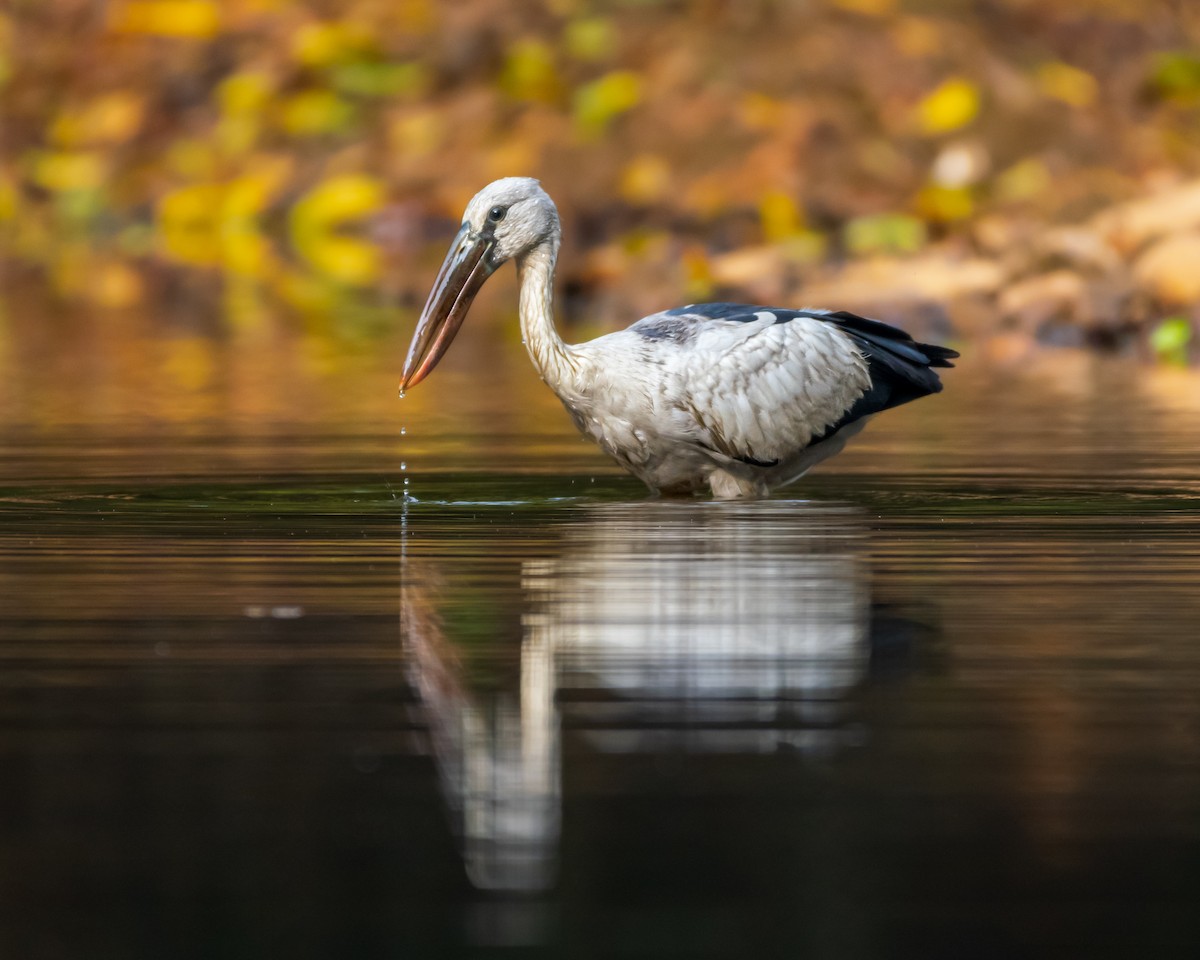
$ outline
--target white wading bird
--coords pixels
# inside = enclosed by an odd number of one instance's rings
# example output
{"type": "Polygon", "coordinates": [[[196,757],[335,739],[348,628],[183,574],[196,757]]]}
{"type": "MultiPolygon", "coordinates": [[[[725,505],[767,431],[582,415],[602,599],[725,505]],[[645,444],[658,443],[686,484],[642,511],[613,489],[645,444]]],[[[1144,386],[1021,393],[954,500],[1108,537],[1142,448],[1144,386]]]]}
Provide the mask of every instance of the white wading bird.
{"type": "Polygon", "coordinates": [[[485,187],[467,205],[462,226],[441,268],[417,326],[403,372],[400,395],[426,377],[447,350],[483,282],[503,263],[515,258],[520,276],[520,321],[523,338],[535,366],[582,431],[625,468],[663,495],[688,494],[708,487],[717,498],[757,497],[794,480],[843,447],[875,413],[941,390],[935,367],[950,367],[956,351],[917,342],[896,327],[845,312],[781,309],[729,303],[695,304],[647,316],[626,329],[578,345],[565,344],[553,323],[552,287],[561,234],[556,206],[534,178],[503,178],[485,187]]]}

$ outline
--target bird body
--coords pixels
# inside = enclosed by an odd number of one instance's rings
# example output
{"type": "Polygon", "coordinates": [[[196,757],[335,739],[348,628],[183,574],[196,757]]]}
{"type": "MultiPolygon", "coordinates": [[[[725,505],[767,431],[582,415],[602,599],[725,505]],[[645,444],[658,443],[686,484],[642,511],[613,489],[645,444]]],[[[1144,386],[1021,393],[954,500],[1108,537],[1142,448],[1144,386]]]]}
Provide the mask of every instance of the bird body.
{"type": "Polygon", "coordinates": [[[695,304],[647,316],[627,328],[575,346],[564,343],[553,326],[553,276],[561,234],[555,206],[535,180],[508,177],[486,187],[469,204],[461,228],[419,322],[405,368],[402,391],[424,378],[445,352],[481,283],[504,259],[516,259],[520,275],[520,316],[523,338],[535,367],[569,412],[577,426],[617,462],[661,494],[679,495],[708,489],[717,498],[759,497],[792,481],[843,447],[877,412],[942,389],[933,367],[949,367],[955,351],[917,342],[896,327],[843,312],[773,308],[731,303],[695,304]]]}

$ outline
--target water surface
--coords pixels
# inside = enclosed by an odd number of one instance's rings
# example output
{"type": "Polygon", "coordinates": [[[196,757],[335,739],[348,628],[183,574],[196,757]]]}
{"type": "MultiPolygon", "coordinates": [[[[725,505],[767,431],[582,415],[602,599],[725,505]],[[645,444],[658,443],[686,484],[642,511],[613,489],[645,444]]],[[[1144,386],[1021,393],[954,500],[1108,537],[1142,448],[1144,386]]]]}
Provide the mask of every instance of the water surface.
{"type": "Polygon", "coordinates": [[[454,372],[397,406],[388,362],[369,358],[306,384],[331,404],[287,403],[284,383],[246,408],[225,379],[197,388],[197,414],[175,422],[112,388],[112,405],[90,411],[73,384],[7,387],[39,404],[9,406],[0,467],[0,952],[5,956],[678,956],[683,957],[1194,956],[1200,945],[1200,589],[1200,462],[1195,443],[1200,387],[1195,377],[1063,354],[1021,370],[974,363],[950,374],[947,394],[880,418],[848,453],[772,501],[742,504],[656,502],[571,435],[563,415],[515,359],[509,393],[454,372]]]}

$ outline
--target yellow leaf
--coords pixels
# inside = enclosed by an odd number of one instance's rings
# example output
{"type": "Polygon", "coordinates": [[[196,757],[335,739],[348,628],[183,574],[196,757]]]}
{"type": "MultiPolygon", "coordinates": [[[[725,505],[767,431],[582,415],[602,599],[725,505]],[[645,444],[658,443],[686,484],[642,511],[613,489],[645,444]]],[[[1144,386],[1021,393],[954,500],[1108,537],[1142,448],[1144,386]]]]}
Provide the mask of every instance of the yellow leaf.
{"type": "Polygon", "coordinates": [[[616,47],[617,34],[610,19],[602,17],[592,17],[569,21],[565,35],[566,46],[571,56],[578,60],[591,61],[601,61],[611,57],[616,47]]]}
{"type": "Polygon", "coordinates": [[[233,179],[226,187],[222,199],[220,216],[223,222],[253,218],[265,210],[271,197],[273,184],[264,177],[244,176],[233,179]]]}
{"type": "Polygon", "coordinates": [[[160,200],[157,207],[157,221],[166,255],[180,262],[210,267],[219,262],[221,247],[217,215],[221,204],[223,190],[219,184],[207,183],[186,186],[167,193],[160,200]]]}
{"type": "Polygon", "coordinates": [[[313,136],[342,131],[351,124],[355,115],[353,106],[330,91],[324,90],[309,90],[294,95],[284,103],[280,115],[280,121],[285,131],[298,136],[313,136]]]}
{"type": "Polygon", "coordinates": [[[292,37],[292,55],[298,62],[311,67],[324,67],[350,59],[374,48],[376,40],[365,25],[348,21],[312,22],[300,27],[292,37]]]}
{"type": "Polygon", "coordinates": [[[928,135],[938,135],[962,128],[974,120],[980,110],[980,93],[978,87],[970,81],[960,77],[948,79],[923,99],[917,107],[917,123],[922,132],[928,135]]]}
{"type": "Polygon", "coordinates": [[[219,85],[217,95],[222,111],[229,115],[257,114],[262,112],[270,101],[275,85],[273,78],[264,73],[256,71],[244,71],[229,75],[219,85]]]}
{"type": "Polygon", "coordinates": [[[257,144],[262,130],[262,122],[259,116],[248,114],[229,114],[220,118],[212,132],[212,142],[225,157],[239,157],[253,150],[257,144]]]}
{"type": "Polygon", "coordinates": [[[669,238],[662,231],[652,230],[648,228],[636,228],[627,232],[620,237],[620,242],[623,252],[631,257],[649,260],[655,259],[659,247],[663,246],[669,238]]]}
{"type": "Polygon", "coordinates": [[[242,277],[259,277],[268,272],[268,268],[272,261],[270,244],[253,221],[243,221],[238,227],[228,223],[221,231],[221,264],[230,274],[242,277]]]}
{"type": "Polygon", "coordinates": [[[500,77],[500,86],[504,92],[518,99],[547,102],[553,102],[558,98],[560,87],[552,49],[542,41],[529,39],[517,42],[509,52],[500,77]]]}
{"type": "Polygon", "coordinates": [[[94,151],[73,151],[53,152],[47,151],[33,155],[31,175],[34,182],[48,190],[55,192],[63,192],[98,189],[104,183],[108,167],[102,154],[94,151]]]}
{"type": "Polygon", "coordinates": [[[1036,79],[1039,87],[1046,96],[1059,100],[1073,107],[1087,107],[1095,101],[1098,91],[1097,80],[1088,72],[1061,62],[1054,61],[1042,64],[1037,70],[1036,79]]]}
{"type": "Polygon", "coordinates": [[[759,211],[764,237],[769,243],[778,243],[798,234],[803,228],[803,216],[791,195],[780,191],[772,191],[764,195],[759,202],[759,211]]]}
{"type": "Polygon", "coordinates": [[[1027,158],[1007,169],[996,178],[994,189],[998,199],[1008,201],[1018,201],[1033,198],[1050,188],[1052,184],[1052,177],[1044,162],[1036,158],[1027,158]]]}
{"type": "Polygon", "coordinates": [[[110,27],[117,32],[139,33],[188,39],[206,39],[217,35],[221,28],[221,14],[217,3],[212,0],[130,0],[116,7],[110,17],[110,27]]]}
{"type": "Polygon", "coordinates": [[[323,228],[340,221],[362,217],[376,212],[383,204],[385,197],[384,185],[375,178],[360,174],[346,174],[333,177],[319,184],[297,202],[293,210],[293,220],[302,224],[310,224],[323,228]]]}
{"type": "Polygon", "coordinates": [[[207,179],[214,174],[216,166],[216,155],[212,145],[207,139],[195,139],[185,138],[173,142],[168,148],[165,155],[165,162],[167,169],[180,175],[182,179],[195,180],[207,179]]]}
{"type": "Polygon", "coordinates": [[[381,209],[386,197],[383,183],[373,178],[358,174],[347,174],[331,178],[316,186],[296,203],[291,212],[290,229],[293,244],[299,254],[317,270],[342,283],[357,285],[369,284],[378,277],[379,260],[377,248],[367,242],[340,232],[346,224],[372,214],[381,209]]]}
{"type": "Polygon", "coordinates": [[[684,283],[685,293],[688,299],[699,301],[709,299],[713,294],[715,283],[711,263],[705,251],[701,248],[689,248],[683,252],[682,263],[684,270],[684,283]]]}
{"type": "Polygon", "coordinates": [[[373,284],[379,277],[379,260],[378,251],[367,243],[351,238],[328,234],[306,245],[299,250],[309,264],[321,273],[340,283],[353,286],[367,286],[373,284]]]}
{"type": "Polygon", "coordinates": [[[622,172],[619,186],[619,190],[623,198],[632,203],[639,204],[651,204],[661,199],[671,186],[670,166],[661,156],[653,154],[642,154],[631,161],[622,172]]]}
{"type": "Polygon", "coordinates": [[[161,222],[180,225],[211,221],[215,216],[216,210],[222,198],[222,188],[218,183],[188,185],[167,193],[160,201],[158,207],[158,217],[161,222]]]}
{"type": "Polygon", "coordinates": [[[257,219],[266,209],[281,184],[286,167],[262,159],[256,171],[234,179],[226,184],[213,183],[195,184],[174,190],[160,199],[157,212],[158,228],[166,255],[181,262],[203,266],[222,266],[231,273],[243,276],[260,276],[271,263],[270,245],[262,234],[257,219]]]}
{"type": "Polygon", "coordinates": [[[574,113],[577,128],[586,135],[599,135],[614,118],[636,106],[640,102],[642,85],[640,77],[632,71],[623,70],[611,72],[578,89],[575,94],[574,113]]]}
{"type": "Polygon", "coordinates": [[[0,222],[11,221],[16,217],[18,210],[18,194],[12,181],[6,177],[0,174],[0,222]]]}
{"type": "Polygon", "coordinates": [[[963,187],[945,187],[931,184],[921,190],[917,198],[917,207],[922,216],[930,220],[943,222],[966,219],[974,212],[974,202],[970,189],[963,187]]]}

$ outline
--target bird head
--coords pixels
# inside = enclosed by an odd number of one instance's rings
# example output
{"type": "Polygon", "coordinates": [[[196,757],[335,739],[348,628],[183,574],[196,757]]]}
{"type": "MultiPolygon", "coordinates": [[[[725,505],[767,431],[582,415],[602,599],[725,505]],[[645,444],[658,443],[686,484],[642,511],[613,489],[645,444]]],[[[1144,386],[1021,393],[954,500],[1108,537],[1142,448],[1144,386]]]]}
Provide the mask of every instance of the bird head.
{"type": "Polygon", "coordinates": [[[426,377],[445,353],[461,325],[476,294],[488,277],[506,260],[517,259],[555,234],[558,226],[558,215],[554,204],[535,179],[511,177],[495,181],[476,194],[467,205],[461,226],[441,267],[417,325],[405,364],[400,389],[402,393],[426,377]]]}

